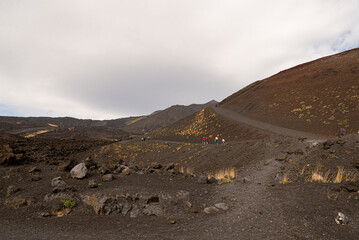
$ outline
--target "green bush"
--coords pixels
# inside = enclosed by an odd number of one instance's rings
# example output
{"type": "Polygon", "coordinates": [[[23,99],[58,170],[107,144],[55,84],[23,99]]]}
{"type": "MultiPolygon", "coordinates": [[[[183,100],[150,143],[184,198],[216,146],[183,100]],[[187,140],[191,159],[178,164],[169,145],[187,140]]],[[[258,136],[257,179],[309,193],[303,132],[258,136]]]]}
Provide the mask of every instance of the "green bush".
{"type": "Polygon", "coordinates": [[[67,200],[62,200],[62,201],[64,208],[70,208],[70,209],[74,207],[76,203],[76,202],[71,200],[65,199],[67,200]]]}

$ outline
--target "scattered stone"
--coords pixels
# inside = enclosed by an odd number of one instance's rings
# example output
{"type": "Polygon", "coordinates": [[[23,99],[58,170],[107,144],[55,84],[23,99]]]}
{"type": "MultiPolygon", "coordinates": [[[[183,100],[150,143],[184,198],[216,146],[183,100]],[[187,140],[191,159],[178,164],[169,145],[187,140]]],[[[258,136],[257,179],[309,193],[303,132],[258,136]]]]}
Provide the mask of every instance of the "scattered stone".
{"type": "Polygon", "coordinates": [[[133,164],[129,166],[129,169],[135,171],[136,172],[140,170],[139,166],[135,164],[133,164]]]}
{"type": "Polygon", "coordinates": [[[197,206],[191,206],[193,207],[189,208],[189,212],[194,213],[200,213],[201,211],[201,209],[197,206]]]}
{"type": "Polygon", "coordinates": [[[112,181],[114,178],[113,174],[107,174],[103,176],[102,179],[104,181],[112,181]]]}
{"type": "Polygon", "coordinates": [[[89,179],[88,187],[93,188],[97,188],[98,186],[98,184],[94,181],[96,180],[92,179],[90,181],[89,179]]]}
{"type": "Polygon", "coordinates": [[[20,188],[16,187],[18,186],[13,185],[9,185],[7,189],[7,192],[6,196],[8,197],[14,194],[19,191],[20,191],[20,188]]]}
{"type": "Polygon", "coordinates": [[[53,178],[51,182],[51,186],[53,187],[52,190],[52,192],[57,193],[57,192],[66,191],[64,190],[68,189],[67,183],[64,181],[63,181],[61,177],[55,177],[57,178],[53,178]]]}
{"type": "Polygon", "coordinates": [[[357,162],[352,162],[353,167],[356,167],[354,168],[359,169],[359,161],[357,162]]]}
{"type": "Polygon", "coordinates": [[[12,164],[16,164],[26,160],[23,154],[22,153],[18,154],[14,153],[13,149],[11,148],[9,144],[5,144],[7,145],[3,145],[0,149],[0,165],[4,165],[7,166],[12,164]]]}
{"type": "Polygon", "coordinates": [[[229,209],[229,207],[224,203],[218,203],[213,205],[215,206],[215,207],[219,209],[221,209],[225,211],[229,209]]]}
{"type": "Polygon", "coordinates": [[[333,144],[334,146],[334,142],[331,140],[326,140],[328,141],[324,142],[322,147],[325,151],[326,150],[330,149],[333,144]]]}
{"type": "Polygon", "coordinates": [[[205,213],[210,215],[215,214],[221,213],[219,212],[221,211],[217,208],[213,206],[212,207],[208,207],[204,209],[204,211],[205,213]]]}
{"type": "Polygon", "coordinates": [[[101,168],[100,166],[100,170],[99,168],[101,174],[106,174],[110,173],[110,171],[107,167],[103,166],[101,168]]]}
{"type": "Polygon", "coordinates": [[[146,205],[144,210],[143,213],[144,214],[150,216],[154,215],[155,216],[163,216],[163,211],[160,205],[156,204],[150,204],[146,205]]]}
{"type": "Polygon", "coordinates": [[[359,189],[359,183],[353,182],[345,182],[342,186],[341,184],[341,189],[342,189],[348,192],[357,192],[359,189]]]}
{"type": "Polygon", "coordinates": [[[216,184],[220,181],[219,180],[212,176],[208,181],[209,184],[216,184]]]}
{"type": "Polygon", "coordinates": [[[302,155],[305,153],[300,149],[296,149],[294,152],[295,155],[302,155]]]}
{"type": "Polygon", "coordinates": [[[35,166],[36,167],[33,167],[29,168],[28,173],[40,172],[41,170],[35,166]]]}
{"type": "Polygon", "coordinates": [[[52,211],[57,211],[61,210],[64,206],[63,201],[62,203],[62,199],[58,198],[54,198],[54,199],[50,201],[51,207],[51,211],[54,212],[52,211]]]}
{"type": "Polygon", "coordinates": [[[79,163],[81,164],[77,164],[70,172],[72,178],[81,179],[85,177],[87,173],[87,169],[85,163],[79,163]]]}
{"type": "Polygon", "coordinates": [[[33,175],[35,176],[32,176],[30,180],[33,181],[40,181],[41,179],[42,178],[38,175],[33,175]]]}
{"type": "Polygon", "coordinates": [[[41,212],[39,215],[42,217],[50,217],[53,215],[51,213],[46,211],[47,212],[41,212]]]}
{"type": "Polygon", "coordinates": [[[277,173],[275,176],[274,180],[276,181],[280,181],[279,182],[283,180],[283,176],[282,173],[277,173]]]}
{"type": "Polygon", "coordinates": [[[287,159],[287,155],[284,153],[280,153],[276,158],[277,161],[283,161],[287,159]]]}
{"type": "Polygon", "coordinates": [[[335,222],[340,225],[345,225],[349,223],[348,217],[346,216],[341,212],[340,211],[335,219],[335,222]]]}
{"type": "Polygon", "coordinates": [[[171,224],[175,224],[176,222],[176,220],[174,218],[170,217],[168,218],[167,219],[167,223],[171,224]]]}
{"type": "Polygon", "coordinates": [[[162,167],[163,166],[159,163],[152,163],[151,166],[153,169],[161,169],[162,167]]]}
{"type": "Polygon", "coordinates": [[[208,178],[206,176],[202,175],[198,177],[197,182],[201,184],[207,184],[208,182],[208,178]]]}
{"type": "Polygon", "coordinates": [[[342,139],[339,139],[335,142],[338,144],[342,146],[347,142],[342,139]]]}
{"type": "Polygon", "coordinates": [[[159,201],[159,199],[158,195],[154,195],[154,196],[149,197],[145,200],[145,204],[156,203],[160,202],[159,201]]]}
{"type": "Polygon", "coordinates": [[[251,183],[251,179],[248,177],[244,177],[243,180],[244,183],[251,183]]]}
{"type": "Polygon", "coordinates": [[[140,210],[138,206],[137,205],[133,205],[132,210],[130,213],[130,218],[137,218],[140,214],[140,210]]]}
{"type": "Polygon", "coordinates": [[[125,216],[132,208],[132,204],[131,204],[128,202],[126,202],[123,207],[121,212],[123,216],[124,215],[125,216]]]}
{"type": "Polygon", "coordinates": [[[188,191],[180,190],[182,191],[177,192],[176,197],[177,195],[177,198],[181,200],[185,200],[189,198],[190,194],[188,191]]]}
{"type": "Polygon", "coordinates": [[[20,197],[14,197],[16,198],[7,199],[4,201],[4,205],[12,207],[16,209],[20,208],[21,207],[27,206],[29,202],[24,198],[20,197]]]}
{"type": "Polygon", "coordinates": [[[68,160],[66,161],[60,162],[58,166],[58,170],[61,171],[70,171],[74,164],[74,162],[70,160],[68,160]]]}
{"type": "Polygon", "coordinates": [[[96,165],[92,158],[89,156],[83,161],[83,162],[87,168],[88,168],[92,167],[96,165]]]}
{"type": "Polygon", "coordinates": [[[128,167],[124,169],[123,169],[121,173],[122,176],[127,176],[131,174],[131,172],[129,168],[128,167]]]}
{"type": "Polygon", "coordinates": [[[174,169],[175,166],[174,163],[170,163],[166,165],[165,168],[166,171],[174,169]]]}

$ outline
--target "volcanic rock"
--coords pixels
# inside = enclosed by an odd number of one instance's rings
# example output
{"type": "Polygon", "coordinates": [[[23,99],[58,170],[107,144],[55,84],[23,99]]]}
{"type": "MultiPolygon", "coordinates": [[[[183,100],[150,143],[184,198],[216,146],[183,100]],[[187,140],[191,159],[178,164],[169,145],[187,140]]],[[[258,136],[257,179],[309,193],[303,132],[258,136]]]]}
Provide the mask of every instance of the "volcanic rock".
{"type": "Polygon", "coordinates": [[[38,167],[34,166],[34,167],[29,168],[28,173],[40,172],[41,171],[38,167]]]}
{"type": "Polygon", "coordinates": [[[6,196],[8,197],[14,194],[20,190],[21,189],[14,185],[9,185],[7,189],[7,193],[6,196]]]}
{"type": "Polygon", "coordinates": [[[286,160],[287,156],[285,153],[280,153],[276,158],[276,160],[281,161],[282,161],[286,160]]]}
{"type": "Polygon", "coordinates": [[[144,210],[143,213],[144,214],[150,216],[154,215],[157,216],[163,216],[163,211],[160,205],[156,204],[150,204],[146,205],[144,210]]]}
{"type": "Polygon", "coordinates": [[[85,177],[87,173],[87,169],[85,163],[79,163],[81,164],[77,164],[70,172],[72,178],[74,178],[81,179],[85,177]]]}
{"type": "Polygon", "coordinates": [[[174,163],[170,163],[166,165],[165,168],[166,171],[173,169],[174,169],[175,166],[174,163]]]}
{"type": "Polygon", "coordinates": [[[206,176],[202,175],[198,177],[197,182],[201,184],[207,184],[208,182],[208,178],[206,176]]]}
{"type": "Polygon", "coordinates": [[[73,167],[74,163],[73,161],[69,160],[65,161],[63,161],[59,163],[58,168],[59,171],[68,171],[73,167]]]}
{"type": "Polygon", "coordinates": [[[123,204],[122,212],[121,210],[122,215],[126,215],[132,208],[132,204],[128,203],[130,202],[125,202],[124,206],[123,204]]]}
{"type": "Polygon", "coordinates": [[[344,225],[345,225],[349,223],[348,217],[346,216],[341,212],[340,211],[335,219],[335,221],[337,224],[344,225]]]}
{"type": "Polygon", "coordinates": [[[218,214],[220,212],[219,209],[213,206],[212,207],[208,207],[204,209],[204,212],[207,214],[218,214]]]}
{"type": "Polygon", "coordinates": [[[103,176],[102,179],[104,181],[112,181],[114,178],[113,174],[107,174],[103,176]]]}
{"type": "Polygon", "coordinates": [[[215,206],[215,207],[219,209],[221,209],[225,211],[229,209],[229,207],[224,203],[218,203],[213,205],[215,206]]]}
{"type": "Polygon", "coordinates": [[[252,180],[248,177],[244,177],[243,179],[243,183],[250,183],[251,181],[252,180]]]}
{"type": "Polygon", "coordinates": [[[130,213],[130,218],[137,218],[140,214],[141,213],[139,207],[137,205],[133,205],[132,209],[130,213]]]}
{"type": "Polygon", "coordinates": [[[56,193],[58,192],[65,191],[68,187],[66,182],[61,179],[63,178],[59,177],[58,177],[51,179],[52,192],[56,193]]]}
{"type": "Polygon", "coordinates": [[[98,184],[94,181],[96,180],[92,179],[90,181],[89,179],[88,187],[93,188],[97,188],[98,186],[98,184]]]}

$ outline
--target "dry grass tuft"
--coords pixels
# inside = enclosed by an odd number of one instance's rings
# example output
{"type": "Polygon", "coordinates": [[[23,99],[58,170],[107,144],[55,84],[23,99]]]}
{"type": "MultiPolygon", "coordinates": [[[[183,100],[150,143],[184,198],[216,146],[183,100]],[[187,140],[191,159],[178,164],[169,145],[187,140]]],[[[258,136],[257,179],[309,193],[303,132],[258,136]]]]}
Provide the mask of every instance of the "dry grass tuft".
{"type": "MultiPolygon", "coordinates": [[[[326,170],[328,171],[324,172],[324,168],[320,167],[317,166],[312,172],[312,173],[306,180],[307,182],[311,182],[336,183],[341,183],[342,181],[355,182],[359,179],[359,173],[358,173],[351,171],[346,171],[343,166],[339,166],[337,167],[337,171],[338,172],[334,173],[330,170],[326,170]]],[[[304,174],[303,170],[302,171],[304,174]]]]}
{"type": "Polygon", "coordinates": [[[293,182],[289,180],[289,172],[285,172],[283,175],[282,181],[278,182],[281,184],[285,184],[293,182]]]}

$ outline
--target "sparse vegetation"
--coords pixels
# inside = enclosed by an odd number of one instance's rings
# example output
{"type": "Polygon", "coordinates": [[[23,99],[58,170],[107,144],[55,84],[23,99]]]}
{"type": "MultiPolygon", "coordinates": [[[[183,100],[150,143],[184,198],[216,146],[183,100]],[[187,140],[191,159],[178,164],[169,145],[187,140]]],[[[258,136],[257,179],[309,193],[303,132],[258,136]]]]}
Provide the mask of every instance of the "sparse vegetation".
{"type": "Polygon", "coordinates": [[[76,202],[77,201],[73,200],[65,199],[67,200],[62,200],[63,206],[64,208],[68,208],[72,209],[76,204],[76,202]]]}
{"type": "Polygon", "coordinates": [[[228,177],[226,177],[221,179],[220,179],[218,183],[219,185],[232,183],[234,181],[230,179],[232,178],[228,177]]]}
{"type": "MultiPolygon", "coordinates": [[[[343,166],[338,166],[336,172],[333,172],[333,171],[329,169],[325,171],[323,167],[318,166],[312,171],[311,175],[306,178],[306,182],[310,182],[337,183],[341,183],[342,181],[353,182],[357,181],[359,178],[359,173],[358,173],[351,171],[346,171],[343,166]]],[[[304,172],[302,169],[302,174],[303,176],[304,172]]]]}

